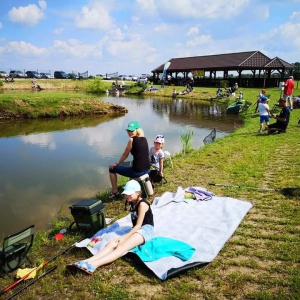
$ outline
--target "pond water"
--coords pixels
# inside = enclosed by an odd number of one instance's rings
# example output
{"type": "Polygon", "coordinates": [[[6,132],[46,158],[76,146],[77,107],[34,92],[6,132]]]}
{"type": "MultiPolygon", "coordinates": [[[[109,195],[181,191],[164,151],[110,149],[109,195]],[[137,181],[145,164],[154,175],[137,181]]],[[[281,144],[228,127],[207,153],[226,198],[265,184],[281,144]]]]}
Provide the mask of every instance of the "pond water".
{"type": "Polygon", "coordinates": [[[108,175],[108,164],[117,161],[123,152],[128,140],[125,128],[131,120],[139,120],[151,147],[156,134],[164,134],[166,140],[164,149],[173,154],[182,151],[181,134],[193,129],[192,148],[202,147],[204,137],[210,133],[213,128],[217,128],[217,139],[241,126],[243,121],[237,116],[226,116],[225,112],[226,106],[216,102],[207,103],[189,102],[180,99],[170,100],[151,98],[144,99],[108,96],[100,98],[105,101],[125,106],[130,111],[125,115],[120,117],[94,116],[76,117],[60,119],[22,120],[0,121],[0,236],[13,232],[31,224],[35,224],[37,229],[48,229],[52,219],[61,209],[67,210],[70,205],[82,199],[92,197],[97,193],[110,187],[108,175]]]}

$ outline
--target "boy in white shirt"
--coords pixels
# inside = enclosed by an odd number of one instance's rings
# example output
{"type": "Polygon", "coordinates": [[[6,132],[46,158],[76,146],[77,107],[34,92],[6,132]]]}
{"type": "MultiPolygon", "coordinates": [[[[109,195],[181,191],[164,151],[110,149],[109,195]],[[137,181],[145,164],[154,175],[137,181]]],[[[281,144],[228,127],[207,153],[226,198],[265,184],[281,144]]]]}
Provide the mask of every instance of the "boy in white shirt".
{"type": "Polygon", "coordinates": [[[258,132],[258,133],[262,133],[264,123],[266,123],[265,128],[266,131],[268,128],[270,118],[269,115],[270,109],[269,111],[269,106],[267,103],[268,100],[267,97],[263,96],[265,97],[261,97],[261,99],[259,103],[258,102],[258,107],[260,115],[260,128],[258,132]]]}

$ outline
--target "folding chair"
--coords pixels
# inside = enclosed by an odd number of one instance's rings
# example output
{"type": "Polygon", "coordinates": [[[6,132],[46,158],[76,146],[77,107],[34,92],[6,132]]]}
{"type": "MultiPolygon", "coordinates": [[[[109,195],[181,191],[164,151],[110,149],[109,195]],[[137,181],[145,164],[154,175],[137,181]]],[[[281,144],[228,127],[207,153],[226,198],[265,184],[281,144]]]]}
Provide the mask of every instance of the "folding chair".
{"type": "Polygon", "coordinates": [[[9,235],[3,239],[3,247],[0,251],[0,264],[1,268],[8,276],[10,272],[16,271],[14,270],[18,269],[27,259],[32,265],[32,263],[27,256],[27,255],[33,243],[34,235],[34,225],[32,225],[16,233],[9,235]]]}

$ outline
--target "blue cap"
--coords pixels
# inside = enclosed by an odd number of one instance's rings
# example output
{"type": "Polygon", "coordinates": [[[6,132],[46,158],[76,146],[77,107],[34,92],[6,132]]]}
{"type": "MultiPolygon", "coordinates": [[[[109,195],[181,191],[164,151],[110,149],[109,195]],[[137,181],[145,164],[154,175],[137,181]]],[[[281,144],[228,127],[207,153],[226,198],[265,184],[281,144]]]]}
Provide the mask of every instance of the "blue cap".
{"type": "Polygon", "coordinates": [[[268,98],[264,96],[262,96],[261,99],[262,102],[268,101],[268,98]]]}

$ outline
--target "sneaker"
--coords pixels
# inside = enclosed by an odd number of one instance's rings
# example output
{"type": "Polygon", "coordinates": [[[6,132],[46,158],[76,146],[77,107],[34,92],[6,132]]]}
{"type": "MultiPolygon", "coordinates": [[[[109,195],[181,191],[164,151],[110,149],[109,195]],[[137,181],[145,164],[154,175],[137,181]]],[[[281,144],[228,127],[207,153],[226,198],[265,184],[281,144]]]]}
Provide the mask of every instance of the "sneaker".
{"type": "Polygon", "coordinates": [[[262,133],[262,130],[258,130],[257,133],[262,133]]]}

